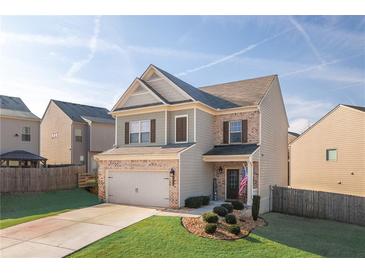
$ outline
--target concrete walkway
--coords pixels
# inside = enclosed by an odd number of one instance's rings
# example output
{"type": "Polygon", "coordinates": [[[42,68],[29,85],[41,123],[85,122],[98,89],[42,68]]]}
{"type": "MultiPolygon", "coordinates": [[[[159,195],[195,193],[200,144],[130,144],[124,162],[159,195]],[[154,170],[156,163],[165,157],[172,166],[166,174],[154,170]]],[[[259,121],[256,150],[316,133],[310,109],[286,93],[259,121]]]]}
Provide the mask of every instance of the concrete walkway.
{"type": "Polygon", "coordinates": [[[31,257],[63,257],[121,229],[140,221],[157,213],[155,209],[111,204],[101,204],[95,206],[71,211],[50,217],[48,217],[0,230],[0,257],[18,257],[22,258],[31,257]]]}

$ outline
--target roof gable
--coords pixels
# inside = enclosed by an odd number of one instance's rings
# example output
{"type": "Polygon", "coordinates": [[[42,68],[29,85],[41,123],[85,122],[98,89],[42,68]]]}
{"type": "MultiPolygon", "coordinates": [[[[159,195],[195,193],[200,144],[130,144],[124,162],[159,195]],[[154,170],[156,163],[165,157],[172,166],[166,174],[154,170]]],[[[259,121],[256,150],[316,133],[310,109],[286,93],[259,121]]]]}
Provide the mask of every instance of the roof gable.
{"type": "Polygon", "coordinates": [[[53,102],[72,120],[76,122],[86,123],[83,117],[91,117],[105,119],[109,120],[113,120],[113,118],[109,113],[108,109],[105,108],[79,104],[54,100],[50,100],[53,102]]]}

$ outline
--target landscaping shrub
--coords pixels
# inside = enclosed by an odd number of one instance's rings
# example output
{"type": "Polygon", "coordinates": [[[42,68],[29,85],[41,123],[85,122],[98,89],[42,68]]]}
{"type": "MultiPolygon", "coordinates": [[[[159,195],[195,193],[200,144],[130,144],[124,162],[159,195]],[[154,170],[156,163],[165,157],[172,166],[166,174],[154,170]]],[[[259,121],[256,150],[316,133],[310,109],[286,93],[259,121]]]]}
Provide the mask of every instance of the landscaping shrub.
{"type": "Polygon", "coordinates": [[[237,222],[236,216],[233,214],[227,214],[225,217],[225,219],[226,223],[231,224],[236,224],[237,222]]]}
{"type": "Polygon", "coordinates": [[[233,201],[231,202],[234,209],[236,210],[240,210],[244,209],[244,204],[242,202],[238,201],[233,201]]]}
{"type": "Polygon", "coordinates": [[[228,213],[234,212],[233,211],[233,205],[229,203],[224,203],[222,204],[221,205],[221,206],[227,209],[228,213]]]}
{"type": "Polygon", "coordinates": [[[199,197],[190,197],[185,200],[185,207],[192,208],[198,208],[202,206],[203,202],[203,200],[201,196],[197,196],[199,197]]]}
{"type": "Polygon", "coordinates": [[[209,234],[211,234],[215,233],[215,232],[217,229],[217,225],[212,223],[207,223],[209,224],[206,224],[205,228],[205,232],[209,234]]]}
{"type": "Polygon", "coordinates": [[[224,207],[220,206],[215,207],[213,208],[213,212],[217,214],[222,217],[226,216],[228,214],[228,210],[224,207]]]}
{"type": "Polygon", "coordinates": [[[212,212],[206,212],[208,213],[204,213],[203,216],[203,220],[208,223],[217,223],[219,218],[218,219],[218,215],[212,212]]]}
{"type": "Polygon", "coordinates": [[[259,213],[260,205],[260,196],[256,195],[253,196],[252,212],[252,216],[253,220],[255,220],[256,221],[258,217],[259,213]]]}
{"type": "Polygon", "coordinates": [[[231,225],[230,227],[229,225],[228,231],[233,234],[238,235],[240,232],[240,227],[237,225],[231,225]]]}
{"type": "Polygon", "coordinates": [[[202,200],[202,205],[209,205],[210,201],[210,197],[208,196],[201,196],[202,200]]]}

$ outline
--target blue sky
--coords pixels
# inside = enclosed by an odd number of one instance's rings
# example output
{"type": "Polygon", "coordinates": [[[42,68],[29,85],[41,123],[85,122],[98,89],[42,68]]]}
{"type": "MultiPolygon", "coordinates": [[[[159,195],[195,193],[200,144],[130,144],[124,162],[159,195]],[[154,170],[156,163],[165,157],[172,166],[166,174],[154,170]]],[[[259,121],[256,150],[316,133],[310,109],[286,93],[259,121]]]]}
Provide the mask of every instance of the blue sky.
{"type": "Polygon", "coordinates": [[[135,77],[140,75],[151,62],[196,86],[200,86],[273,74],[278,74],[291,127],[293,131],[301,131],[339,103],[359,105],[365,105],[365,16],[316,16],[300,17],[278,16],[60,16],[1,17],[0,32],[0,93],[21,97],[32,111],[41,117],[50,99],[56,99],[111,108],[135,77]]]}

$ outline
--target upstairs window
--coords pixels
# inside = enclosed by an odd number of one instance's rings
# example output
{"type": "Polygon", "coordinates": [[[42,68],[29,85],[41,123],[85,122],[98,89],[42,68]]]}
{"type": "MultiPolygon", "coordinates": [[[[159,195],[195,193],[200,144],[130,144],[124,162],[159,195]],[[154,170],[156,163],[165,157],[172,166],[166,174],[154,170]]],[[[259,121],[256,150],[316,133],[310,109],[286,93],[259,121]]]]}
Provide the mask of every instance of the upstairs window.
{"type": "Polygon", "coordinates": [[[26,142],[30,142],[31,140],[31,134],[30,127],[23,127],[22,130],[22,141],[26,142]]]}
{"type": "Polygon", "coordinates": [[[150,120],[143,120],[141,121],[134,121],[130,122],[130,142],[131,144],[136,143],[148,143],[150,142],[151,128],[151,124],[150,120]]]}
{"type": "Polygon", "coordinates": [[[326,160],[329,161],[337,161],[337,149],[327,149],[326,152],[326,160]]]}
{"type": "Polygon", "coordinates": [[[187,115],[183,115],[181,116],[175,116],[175,143],[184,143],[188,142],[188,117],[187,115]]]}
{"type": "Polygon", "coordinates": [[[229,143],[241,143],[242,141],[242,122],[240,121],[230,121],[229,124],[229,143]]]}
{"type": "Polygon", "coordinates": [[[82,130],[80,129],[75,129],[75,140],[76,142],[80,142],[81,144],[82,140],[82,130]]]}

